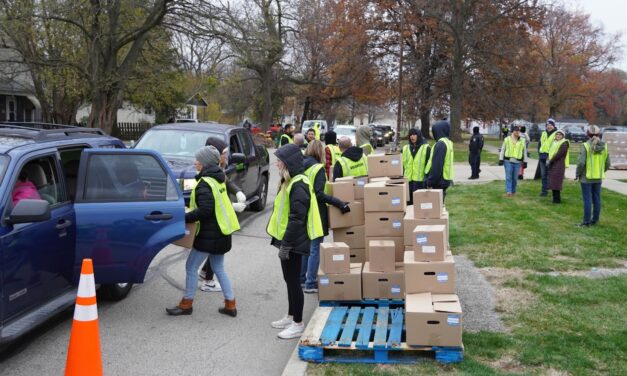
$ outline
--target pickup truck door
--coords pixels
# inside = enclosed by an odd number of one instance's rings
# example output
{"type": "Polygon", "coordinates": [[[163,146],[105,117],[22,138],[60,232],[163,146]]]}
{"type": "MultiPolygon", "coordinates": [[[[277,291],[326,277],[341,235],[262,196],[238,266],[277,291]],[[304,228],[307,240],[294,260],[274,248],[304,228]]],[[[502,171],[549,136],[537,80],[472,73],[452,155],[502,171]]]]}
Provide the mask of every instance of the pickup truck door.
{"type": "Polygon", "coordinates": [[[183,196],[171,171],[161,156],[156,151],[135,149],[86,149],[82,152],[77,180],[75,208],[77,226],[76,247],[76,254],[74,262],[74,279],[78,279],[82,258],[93,258],[96,283],[142,283],[149,265],[158,252],[174,240],[182,237],[185,233],[183,196]]]}

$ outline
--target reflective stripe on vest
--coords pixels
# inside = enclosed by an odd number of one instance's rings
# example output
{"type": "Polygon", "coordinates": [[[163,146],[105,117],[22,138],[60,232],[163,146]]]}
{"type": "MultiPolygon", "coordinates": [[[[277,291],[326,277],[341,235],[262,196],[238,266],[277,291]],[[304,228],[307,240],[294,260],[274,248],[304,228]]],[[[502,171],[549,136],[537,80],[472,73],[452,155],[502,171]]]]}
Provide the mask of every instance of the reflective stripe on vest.
{"type": "MultiPolygon", "coordinates": [[[[212,177],[202,177],[201,179],[207,183],[211,188],[214,200],[214,208],[217,221],[223,235],[229,235],[240,229],[238,220],[227,193],[226,185],[224,182],[220,183],[212,177]]],[[[193,188],[190,199],[190,208],[193,210],[197,208],[195,194],[198,184],[193,188]]],[[[199,221],[196,224],[196,234],[198,234],[200,230],[199,221]]]]}
{"type": "MultiPolygon", "coordinates": [[[[313,185],[315,184],[315,179],[317,175],[321,169],[324,169],[324,165],[320,163],[318,163],[309,167],[304,173],[307,177],[309,181],[312,186],[312,189],[314,189],[313,185]]],[[[325,195],[327,192],[327,182],[328,178],[326,175],[326,171],[325,174],[325,184],[324,189],[325,195]]]]}
{"type": "Polygon", "coordinates": [[[362,158],[358,161],[354,161],[349,158],[342,156],[338,159],[342,168],[343,173],[342,177],[352,176],[356,177],[360,176],[364,176],[368,175],[367,160],[365,155],[362,155],[362,158]]]}
{"type": "Polygon", "coordinates": [[[504,158],[512,158],[521,161],[524,159],[524,148],[525,142],[520,137],[516,143],[514,143],[512,137],[510,136],[505,139],[504,146],[505,144],[504,158]]]}
{"type": "MultiPolygon", "coordinates": [[[[444,180],[454,180],[454,173],[453,162],[454,158],[453,143],[448,138],[444,137],[435,142],[443,142],[446,146],[447,150],[446,151],[445,157],[442,174],[444,180]]],[[[434,152],[432,151],[429,159],[425,168],[425,173],[428,174],[431,169],[434,152]]],[[[435,149],[435,144],[432,148],[435,149]]]]}
{"type": "MultiPolygon", "coordinates": [[[[549,149],[548,158],[549,162],[557,152],[562,144],[565,142],[570,146],[568,141],[564,138],[562,140],[558,141],[554,140],[549,149]]],[[[565,160],[565,167],[568,168],[570,164],[569,163],[569,150],[568,148],[566,153],[565,160]]]]}
{"type": "Polygon", "coordinates": [[[408,144],[404,146],[402,151],[403,161],[404,176],[408,178],[408,181],[424,181],[425,171],[425,165],[426,153],[429,148],[429,144],[426,143],[420,146],[415,156],[412,156],[410,145],[408,144]]]}
{"type": "Polygon", "coordinates": [[[605,168],[608,155],[608,150],[607,145],[601,153],[593,153],[591,150],[591,146],[589,142],[583,143],[586,153],[586,179],[592,180],[596,178],[596,180],[605,178],[605,168]]]}
{"type": "Polygon", "coordinates": [[[308,210],[307,227],[307,231],[309,239],[315,239],[324,236],[317,200],[309,180],[305,175],[300,174],[292,178],[286,189],[282,186],[276,197],[273,206],[273,210],[266,230],[269,235],[278,240],[282,240],[286,231],[288,223],[290,211],[289,197],[293,184],[299,181],[303,181],[308,186],[310,195],[310,202],[308,210]]]}
{"type": "Polygon", "coordinates": [[[556,132],[554,131],[549,137],[547,132],[543,131],[541,135],[541,140],[540,138],[541,146],[539,152],[542,153],[548,153],[551,145],[554,139],[556,132]]]}

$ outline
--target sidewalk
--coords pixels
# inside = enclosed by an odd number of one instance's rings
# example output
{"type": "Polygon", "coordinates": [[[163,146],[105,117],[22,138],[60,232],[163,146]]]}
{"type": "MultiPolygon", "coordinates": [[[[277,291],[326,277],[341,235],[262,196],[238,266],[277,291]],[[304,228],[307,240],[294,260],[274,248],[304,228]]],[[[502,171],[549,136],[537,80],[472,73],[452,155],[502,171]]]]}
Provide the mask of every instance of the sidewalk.
{"type": "MultiPolygon", "coordinates": [[[[481,169],[480,178],[476,180],[468,180],[471,174],[470,164],[466,163],[457,163],[454,165],[455,171],[455,178],[454,182],[457,184],[471,184],[488,182],[498,180],[505,180],[503,166],[493,166],[481,163],[481,169]]],[[[627,180],[627,170],[607,170],[606,177],[602,184],[603,187],[627,196],[627,184],[618,180],[627,180]]],[[[535,174],[538,162],[538,159],[528,158],[528,167],[525,171],[524,176],[525,179],[532,180],[535,174]]],[[[576,165],[570,165],[566,172],[566,179],[574,179],[576,170],[576,165]]],[[[484,149],[489,152],[498,154],[498,148],[491,145],[485,145],[484,149]]]]}

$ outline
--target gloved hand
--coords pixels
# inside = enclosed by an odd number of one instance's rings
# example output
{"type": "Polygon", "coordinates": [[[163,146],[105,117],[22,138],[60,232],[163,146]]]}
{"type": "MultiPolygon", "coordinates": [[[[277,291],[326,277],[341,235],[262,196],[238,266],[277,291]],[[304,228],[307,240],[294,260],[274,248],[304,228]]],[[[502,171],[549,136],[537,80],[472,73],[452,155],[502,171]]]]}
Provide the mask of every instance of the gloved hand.
{"type": "Polygon", "coordinates": [[[499,160],[498,164],[499,166],[503,166],[504,164],[504,160],[499,160]]]}
{"type": "Polygon", "coordinates": [[[236,193],[237,202],[243,204],[247,203],[246,202],[246,197],[244,193],[240,191],[236,193]]]}
{"type": "Polygon", "coordinates": [[[238,202],[236,203],[232,203],[233,208],[237,213],[241,213],[246,210],[246,205],[247,204],[238,202]]]}
{"type": "Polygon", "coordinates": [[[280,260],[285,261],[289,260],[289,258],[290,248],[285,246],[281,245],[280,250],[279,248],[278,256],[280,260]]]}
{"type": "Polygon", "coordinates": [[[523,168],[526,169],[528,165],[527,162],[523,162],[523,168]]]}
{"type": "Polygon", "coordinates": [[[349,202],[345,202],[340,208],[340,210],[342,214],[346,214],[346,213],[350,212],[349,202]]]}

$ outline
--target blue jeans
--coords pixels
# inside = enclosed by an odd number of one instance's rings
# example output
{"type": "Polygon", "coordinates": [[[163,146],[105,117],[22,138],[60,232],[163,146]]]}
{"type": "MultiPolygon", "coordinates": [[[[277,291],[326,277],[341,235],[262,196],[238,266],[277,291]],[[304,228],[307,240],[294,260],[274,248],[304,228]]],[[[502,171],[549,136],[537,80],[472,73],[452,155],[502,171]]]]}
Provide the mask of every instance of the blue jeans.
{"type": "Polygon", "coordinates": [[[301,283],[305,283],[305,288],[317,288],[317,275],[319,266],[320,258],[320,245],[323,241],[324,237],[318,238],[310,241],[310,256],[303,256],[302,260],[300,277],[301,283]]]}
{"type": "Polygon", "coordinates": [[[541,175],[541,184],[542,182],[541,189],[541,193],[543,194],[547,194],[548,192],[548,169],[546,165],[548,154],[544,153],[540,153],[542,154],[539,154],[539,163],[541,175]]]}
{"type": "Polygon", "coordinates": [[[598,222],[600,214],[601,208],[601,182],[597,183],[581,183],[582,196],[584,208],[583,223],[594,223],[598,222]],[[591,216],[591,210],[592,212],[592,219],[591,216]]]}
{"type": "MultiPolygon", "coordinates": [[[[192,248],[186,262],[186,284],[184,297],[187,299],[193,299],[197,289],[198,269],[207,256],[207,253],[198,251],[192,248]]],[[[208,254],[209,259],[215,275],[222,288],[223,293],[225,300],[233,300],[234,296],[230,282],[230,281],[224,269],[224,255],[218,255],[208,254]]]]}
{"type": "Polygon", "coordinates": [[[520,163],[514,163],[505,159],[504,163],[505,173],[505,179],[506,177],[505,184],[507,193],[515,193],[518,179],[518,174],[520,166],[520,163]]]}

